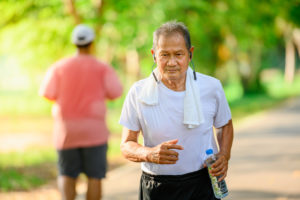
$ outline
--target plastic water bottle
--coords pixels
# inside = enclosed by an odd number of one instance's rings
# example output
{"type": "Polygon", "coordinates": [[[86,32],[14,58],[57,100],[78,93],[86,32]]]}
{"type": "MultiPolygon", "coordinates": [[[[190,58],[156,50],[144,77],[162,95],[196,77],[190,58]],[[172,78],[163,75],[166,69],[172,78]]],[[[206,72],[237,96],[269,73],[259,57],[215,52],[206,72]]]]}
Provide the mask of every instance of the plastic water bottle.
{"type": "MultiPolygon", "coordinates": [[[[228,195],[228,191],[225,180],[224,179],[221,181],[217,181],[219,180],[221,176],[215,177],[216,176],[212,176],[209,172],[209,175],[211,180],[212,186],[214,193],[215,197],[219,199],[226,197],[228,195]]],[[[209,157],[205,160],[205,162],[208,168],[208,170],[211,170],[211,166],[217,159],[216,155],[214,154],[212,149],[207,149],[206,151],[206,155],[209,157]]]]}

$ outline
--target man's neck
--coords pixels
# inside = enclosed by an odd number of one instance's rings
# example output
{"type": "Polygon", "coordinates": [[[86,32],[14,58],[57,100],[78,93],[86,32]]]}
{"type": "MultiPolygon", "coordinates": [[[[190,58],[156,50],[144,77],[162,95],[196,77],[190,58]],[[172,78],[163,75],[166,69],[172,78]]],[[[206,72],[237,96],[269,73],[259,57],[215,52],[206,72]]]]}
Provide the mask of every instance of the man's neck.
{"type": "Polygon", "coordinates": [[[161,80],[167,88],[168,88],[175,91],[185,91],[185,78],[183,79],[174,81],[163,79],[161,80]]]}
{"type": "Polygon", "coordinates": [[[79,55],[90,55],[91,53],[89,49],[87,48],[78,48],[77,53],[79,55]]]}

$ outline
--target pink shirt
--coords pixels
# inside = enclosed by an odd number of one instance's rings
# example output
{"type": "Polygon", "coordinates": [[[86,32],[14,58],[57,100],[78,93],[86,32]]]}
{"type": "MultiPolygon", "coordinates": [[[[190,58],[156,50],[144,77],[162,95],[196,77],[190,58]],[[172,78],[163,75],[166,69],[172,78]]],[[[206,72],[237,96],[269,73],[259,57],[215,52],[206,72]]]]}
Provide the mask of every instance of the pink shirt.
{"type": "Polygon", "coordinates": [[[65,149],[69,148],[93,146],[103,144],[107,142],[109,133],[105,121],[106,108],[105,103],[105,99],[114,99],[118,97],[122,94],[122,86],[113,68],[106,64],[100,62],[91,55],[78,55],[73,57],[63,59],[55,63],[48,71],[40,89],[40,94],[48,99],[55,101],[52,111],[53,116],[55,120],[54,131],[54,138],[56,149],[65,149]]]}

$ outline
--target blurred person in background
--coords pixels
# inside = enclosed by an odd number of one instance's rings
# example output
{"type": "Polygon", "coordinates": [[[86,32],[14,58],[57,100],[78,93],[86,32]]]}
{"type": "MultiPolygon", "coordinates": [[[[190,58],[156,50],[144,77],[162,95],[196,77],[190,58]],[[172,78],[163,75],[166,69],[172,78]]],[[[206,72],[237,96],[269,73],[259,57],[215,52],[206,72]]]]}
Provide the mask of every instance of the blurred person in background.
{"type": "Polygon", "coordinates": [[[59,172],[58,185],[64,200],[73,200],[76,196],[76,179],[82,171],[88,178],[86,200],[97,200],[101,199],[101,179],[105,177],[106,173],[107,162],[106,158],[108,138],[109,132],[105,120],[106,110],[105,99],[113,100],[121,96],[122,92],[122,86],[115,72],[112,67],[96,59],[92,54],[93,50],[94,32],[91,28],[82,24],[75,27],[72,33],[72,42],[77,48],[77,52],[74,56],[62,59],[52,65],[47,72],[39,91],[41,95],[50,100],[55,102],[52,109],[52,113],[54,118],[54,140],[58,155],[58,168],[59,172]]]}
{"type": "Polygon", "coordinates": [[[142,174],[140,182],[139,200],[177,200],[181,199],[188,200],[215,200],[207,168],[204,163],[207,149],[213,149],[218,155],[217,161],[213,164],[211,172],[213,176],[221,176],[221,181],[226,177],[233,139],[233,128],[230,110],[220,81],[212,77],[199,73],[189,67],[193,54],[194,48],[191,44],[189,31],[183,23],[169,22],[164,24],[154,32],[152,55],[157,68],[152,72],[148,78],[136,82],[129,91],[123,106],[120,122],[123,127],[121,150],[124,156],[128,159],[135,162],[141,162],[142,174]],[[214,139],[213,127],[218,128],[218,142],[214,139]],[[139,132],[143,134],[144,146],[138,143],[139,132]]]}

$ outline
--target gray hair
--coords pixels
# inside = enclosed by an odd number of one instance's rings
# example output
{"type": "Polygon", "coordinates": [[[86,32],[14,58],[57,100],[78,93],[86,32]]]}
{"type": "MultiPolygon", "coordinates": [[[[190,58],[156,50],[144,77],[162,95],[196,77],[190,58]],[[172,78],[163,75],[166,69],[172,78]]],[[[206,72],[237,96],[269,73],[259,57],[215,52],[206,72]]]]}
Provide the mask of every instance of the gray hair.
{"type": "Polygon", "coordinates": [[[188,28],[183,24],[185,23],[173,21],[169,21],[159,27],[153,34],[153,49],[156,50],[157,45],[159,37],[162,35],[170,35],[176,33],[177,33],[181,34],[184,38],[187,49],[190,50],[191,46],[190,34],[188,28]]]}

